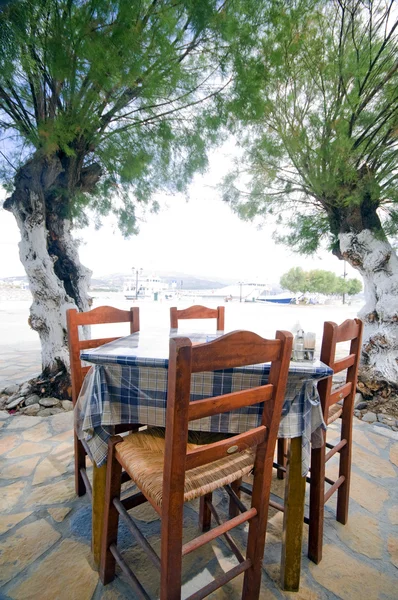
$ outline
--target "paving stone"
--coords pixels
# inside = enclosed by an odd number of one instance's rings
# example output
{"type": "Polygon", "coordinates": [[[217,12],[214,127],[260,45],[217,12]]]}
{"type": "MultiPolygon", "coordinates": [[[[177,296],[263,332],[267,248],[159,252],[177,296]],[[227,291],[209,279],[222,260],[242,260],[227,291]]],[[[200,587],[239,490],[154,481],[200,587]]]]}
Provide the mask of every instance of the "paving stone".
{"type": "Polygon", "coordinates": [[[48,458],[54,461],[55,460],[59,462],[65,466],[72,464],[74,456],[74,449],[72,444],[66,442],[58,445],[52,449],[48,456],[48,458]]]}
{"type": "Polygon", "coordinates": [[[71,511],[71,507],[61,507],[57,508],[47,508],[48,512],[56,522],[62,522],[66,516],[71,511]]]}
{"type": "MultiPolygon", "coordinates": [[[[382,508],[384,503],[389,497],[389,491],[380,485],[369,480],[354,472],[351,473],[350,492],[350,498],[354,499],[359,504],[364,508],[374,514],[378,514],[382,508]]],[[[328,462],[328,468],[327,472],[329,477],[335,481],[338,476],[338,463],[330,464],[328,462]]],[[[328,501],[328,506],[335,496],[328,501]]]]}
{"type": "Polygon", "coordinates": [[[21,496],[26,485],[25,481],[21,481],[12,484],[8,486],[1,487],[0,504],[0,511],[7,511],[15,506],[19,500],[21,496]]]}
{"type": "Polygon", "coordinates": [[[3,466],[0,470],[0,479],[15,479],[21,477],[25,477],[31,474],[34,470],[40,458],[41,457],[33,457],[23,461],[13,462],[9,463],[9,461],[3,462],[3,466]]]}
{"type": "Polygon", "coordinates": [[[21,527],[13,534],[8,536],[3,542],[0,542],[0,580],[3,584],[7,582],[24,569],[52,546],[61,536],[52,526],[43,519],[41,519],[21,527]]]}
{"type": "Polygon", "coordinates": [[[7,430],[21,429],[25,430],[38,424],[41,420],[27,416],[23,415],[21,416],[14,416],[10,421],[7,427],[7,430]]]}
{"type": "Polygon", "coordinates": [[[43,560],[36,568],[33,574],[25,581],[8,591],[8,596],[16,600],[30,600],[36,598],[43,600],[91,600],[98,581],[98,573],[92,569],[89,563],[91,551],[90,547],[78,542],[68,539],[62,541],[60,545],[43,560]]]}
{"type": "MultiPolygon", "coordinates": [[[[125,595],[120,593],[116,588],[116,584],[111,584],[107,585],[104,589],[103,593],[101,595],[101,600],[126,600],[126,596],[125,595]]],[[[211,596],[208,597],[211,598],[211,596]]]]}
{"type": "Polygon", "coordinates": [[[10,451],[11,450],[17,445],[19,441],[19,437],[16,435],[5,435],[4,437],[0,438],[0,455],[10,451]]]}
{"type": "Polygon", "coordinates": [[[149,503],[145,503],[135,508],[134,509],[134,519],[141,521],[145,523],[150,523],[158,520],[159,516],[157,513],[149,503]]]}
{"type": "Polygon", "coordinates": [[[73,429],[73,412],[68,412],[62,411],[62,413],[53,416],[50,421],[51,426],[54,434],[59,434],[71,429],[73,429]]]}
{"type": "Polygon", "coordinates": [[[25,440],[30,441],[40,441],[48,439],[51,435],[46,421],[42,421],[42,422],[34,427],[26,431],[24,431],[22,435],[25,440]]]}
{"type": "Polygon", "coordinates": [[[25,500],[25,505],[30,506],[36,504],[42,505],[47,504],[52,505],[72,500],[75,496],[74,483],[74,478],[70,476],[70,478],[51,484],[37,488],[35,488],[25,500]]]}
{"type": "Polygon", "coordinates": [[[271,516],[271,508],[270,510],[267,529],[267,544],[278,543],[282,541],[283,521],[283,513],[279,511],[275,511],[275,513],[271,516]]]}
{"type": "Polygon", "coordinates": [[[388,539],[387,545],[389,554],[390,554],[392,564],[398,569],[398,539],[397,537],[389,536],[388,539]]]}
{"type": "Polygon", "coordinates": [[[368,474],[376,478],[385,478],[396,477],[397,475],[390,462],[374,455],[368,455],[370,454],[357,447],[353,453],[353,464],[354,464],[368,474]]]}
{"type": "Polygon", "coordinates": [[[73,443],[73,429],[72,429],[65,431],[65,432],[52,437],[52,441],[68,441],[71,443],[73,443]]]}
{"type": "Polygon", "coordinates": [[[378,434],[398,441],[398,432],[394,431],[380,423],[378,423],[371,426],[373,427],[373,431],[377,432],[378,434]]]}
{"type": "Polygon", "coordinates": [[[24,442],[16,448],[7,454],[7,458],[11,458],[28,455],[37,454],[41,454],[50,450],[51,446],[32,442],[24,442]]]}
{"type": "Polygon", "coordinates": [[[323,550],[323,560],[317,565],[310,562],[309,567],[312,577],[321,585],[334,594],[339,598],[346,599],[360,599],[366,597],[366,600],[378,600],[383,597],[392,599],[396,598],[397,586],[396,581],[383,573],[377,570],[365,562],[357,560],[336,546],[331,544],[325,544],[323,550]]]}
{"type": "MultiPolygon", "coordinates": [[[[282,592],[286,598],[290,598],[298,600],[321,600],[322,596],[315,589],[310,589],[308,581],[303,575],[300,579],[300,588],[298,592],[282,592]]],[[[280,563],[267,563],[262,565],[267,574],[279,587],[280,585],[280,563]]],[[[261,600],[265,600],[268,599],[268,590],[266,587],[266,595],[260,595],[261,600]]],[[[277,597],[272,594],[269,598],[273,598],[277,597]]]]}
{"type": "Polygon", "coordinates": [[[358,444],[369,450],[373,453],[379,455],[380,453],[378,448],[372,439],[371,439],[369,434],[367,435],[362,431],[353,429],[353,441],[358,444]]]}
{"type": "Polygon", "coordinates": [[[378,422],[374,423],[375,428],[376,426],[381,429],[390,430],[391,432],[391,427],[385,423],[378,420],[378,422]]]}
{"type": "Polygon", "coordinates": [[[395,465],[398,467],[398,444],[394,444],[390,449],[390,461],[395,465]]]}
{"type": "Polygon", "coordinates": [[[394,506],[394,507],[389,509],[388,511],[388,515],[390,522],[394,525],[398,525],[398,506],[394,506]]]}
{"type": "Polygon", "coordinates": [[[388,439],[383,435],[379,435],[375,433],[369,432],[369,428],[367,426],[366,428],[366,437],[370,440],[371,440],[379,447],[383,449],[386,448],[389,443],[390,443],[388,439]]]}
{"type": "Polygon", "coordinates": [[[0,516],[0,535],[1,535],[13,527],[27,517],[32,514],[32,511],[28,511],[26,512],[6,515],[0,516]]]}
{"type": "Polygon", "coordinates": [[[340,434],[341,433],[337,430],[335,429],[332,429],[328,427],[327,434],[327,441],[329,442],[334,440],[338,438],[340,434]]]}
{"type": "Polygon", "coordinates": [[[380,535],[378,524],[378,520],[363,514],[356,513],[350,515],[347,524],[343,525],[335,521],[333,523],[339,537],[345,544],[356,552],[372,558],[378,559],[382,557],[383,541],[380,535]]]}
{"type": "Polygon", "coordinates": [[[65,473],[67,470],[66,466],[56,459],[45,457],[36,469],[32,484],[33,485],[37,485],[42,483],[49,479],[54,479],[59,476],[65,473]]]}

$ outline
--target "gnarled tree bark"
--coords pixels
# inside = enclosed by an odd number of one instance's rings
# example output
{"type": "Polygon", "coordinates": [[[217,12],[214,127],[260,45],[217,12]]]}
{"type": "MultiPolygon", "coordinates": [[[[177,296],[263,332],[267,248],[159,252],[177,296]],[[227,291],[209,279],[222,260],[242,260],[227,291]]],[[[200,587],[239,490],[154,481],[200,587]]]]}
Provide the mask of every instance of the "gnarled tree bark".
{"type": "Polygon", "coordinates": [[[388,396],[392,390],[398,391],[398,259],[396,253],[388,241],[380,236],[380,232],[365,229],[357,233],[350,232],[339,234],[340,249],[342,256],[352,266],[360,272],[364,280],[365,292],[365,304],[358,315],[365,323],[362,351],[361,390],[370,395],[376,391],[388,396]]]}
{"type": "Polygon", "coordinates": [[[62,159],[57,156],[43,157],[37,154],[19,170],[15,179],[15,188],[13,194],[4,202],[4,208],[13,213],[21,234],[19,246],[20,259],[26,271],[33,300],[30,310],[29,325],[39,334],[42,351],[42,378],[51,379],[57,374],[62,373],[63,377],[58,377],[51,390],[53,394],[65,395],[68,381],[69,359],[67,343],[66,310],[73,307],[82,311],[89,310],[88,288],[91,272],[80,263],[76,245],[71,234],[72,223],[68,217],[68,196],[65,192],[65,182],[68,178],[62,159]]]}

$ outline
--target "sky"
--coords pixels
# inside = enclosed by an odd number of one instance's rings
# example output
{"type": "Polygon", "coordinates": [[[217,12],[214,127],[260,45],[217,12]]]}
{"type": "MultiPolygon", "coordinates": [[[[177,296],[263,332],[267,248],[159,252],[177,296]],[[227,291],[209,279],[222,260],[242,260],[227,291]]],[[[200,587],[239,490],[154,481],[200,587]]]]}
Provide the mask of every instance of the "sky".
{"type": "MultiPolygon", "coordinates": [[[[210,160],[210,170],[204,175],[196,176],[190,187],[188,202],[185,196],[165,196],[159,198],[162,208],[158,214],[147,214],[140,226],[140,233],[129,240],[124,240],[112,218],[107,218],[101,230],[95,230],[94,226],[76,231],[76,236],[82,240],[79,252],[81,262],[93,271],[93,276],[98,277],[115,273],[131,274],[133,266],[156,275],[164,271],[173,271],[216,280],[223,278],[236,281],[256,280],[267,283],[279,283],[280,277],[292,267],[301,266],[304,270],[323,269],[343,275],[344,263],[325,251],[312,258],[303,257],[272,241],[273,226],[264,226],[260,231],[255,224],[241,221],[222,200],[216,185],[232,163],[231,153],[224,149],[212,153],[210,160]]],[[[13,214],[0,210],[0,278],[24,275],[25,271],[19,259],[18,250],[19,233],[13,214]]],[[[360,278],[358,273],[347,264],[347,276],[360,278]]]]}

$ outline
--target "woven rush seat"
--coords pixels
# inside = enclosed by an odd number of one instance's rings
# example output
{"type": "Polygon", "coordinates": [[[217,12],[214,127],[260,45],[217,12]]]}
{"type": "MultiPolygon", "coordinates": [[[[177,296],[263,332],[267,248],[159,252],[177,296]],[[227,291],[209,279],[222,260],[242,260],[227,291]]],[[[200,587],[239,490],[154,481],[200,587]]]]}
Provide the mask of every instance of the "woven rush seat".
{"type": "Polygon", "coordinates": [[[328,414],[327,425],[331,424],[332,423],[338,419],[341,415],[343,411],[343,407],[339,404],[335,404],[329,408],[328,414]]]}
{"type": "MultiPolygon", "coordinates": [[[[117,459],[143,493],[151,498],[156,505],[161,507],[162,503],[165,438],[165,432],[164,428],[149,427],[148,429],[126,436],[123,441],[116,446],[117,459]]],[[[252,470],[254,462],[254,451],[250,449],[221,459],[185,472],[184,502],[200,497],[228,484],[247,474],[252,470]]],[[[204,432],[189,432],[187,450],[193,450],[201,445],[212,443],[228,438],[227,434],[204,432]]]]}

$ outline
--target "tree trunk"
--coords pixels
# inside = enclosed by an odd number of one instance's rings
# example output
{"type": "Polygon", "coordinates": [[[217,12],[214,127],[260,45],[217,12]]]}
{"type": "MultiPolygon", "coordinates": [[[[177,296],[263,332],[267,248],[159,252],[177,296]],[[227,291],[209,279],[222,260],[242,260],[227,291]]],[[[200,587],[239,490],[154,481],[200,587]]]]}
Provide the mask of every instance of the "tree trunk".
{"type": "Polygon", "coordinates": [[[375,232],[369,229],[364,229],[358,233],[339,233],[340,250],[342,257],[361,273],[364,280],[366,305],[361,309],[359,316],[364,322],[364,337],[363,341],[361,379],[370,392],[378,390],[385,395],[389,395],[392,390],[397,391],[398,387],[398,259],[396,253],[387,240],[382,238],[380,230],[375,232]]]}
{"type": "Polygon", "coordinates": [[[91,274],[79,261],[76,245],[71,236],[71,223],[65,216],[65,204],[60,199],[57,184],[57,178],[64,170],[58,157],[46,158],[35,156],[18,171],[15,180],[15,190],[10,198],[4,203],[4,208],[14,213],[21,235],[19,246],[20,259],[26,271],[33,300],[30,312],[29,325],[39,334],[41,343],[43,377],[50,378],[61,371],[67,378],[69,369],[69,356],[67,344],[66,309],[76,307],[80,310],[89,309],[88,285],[91,274]]]}

